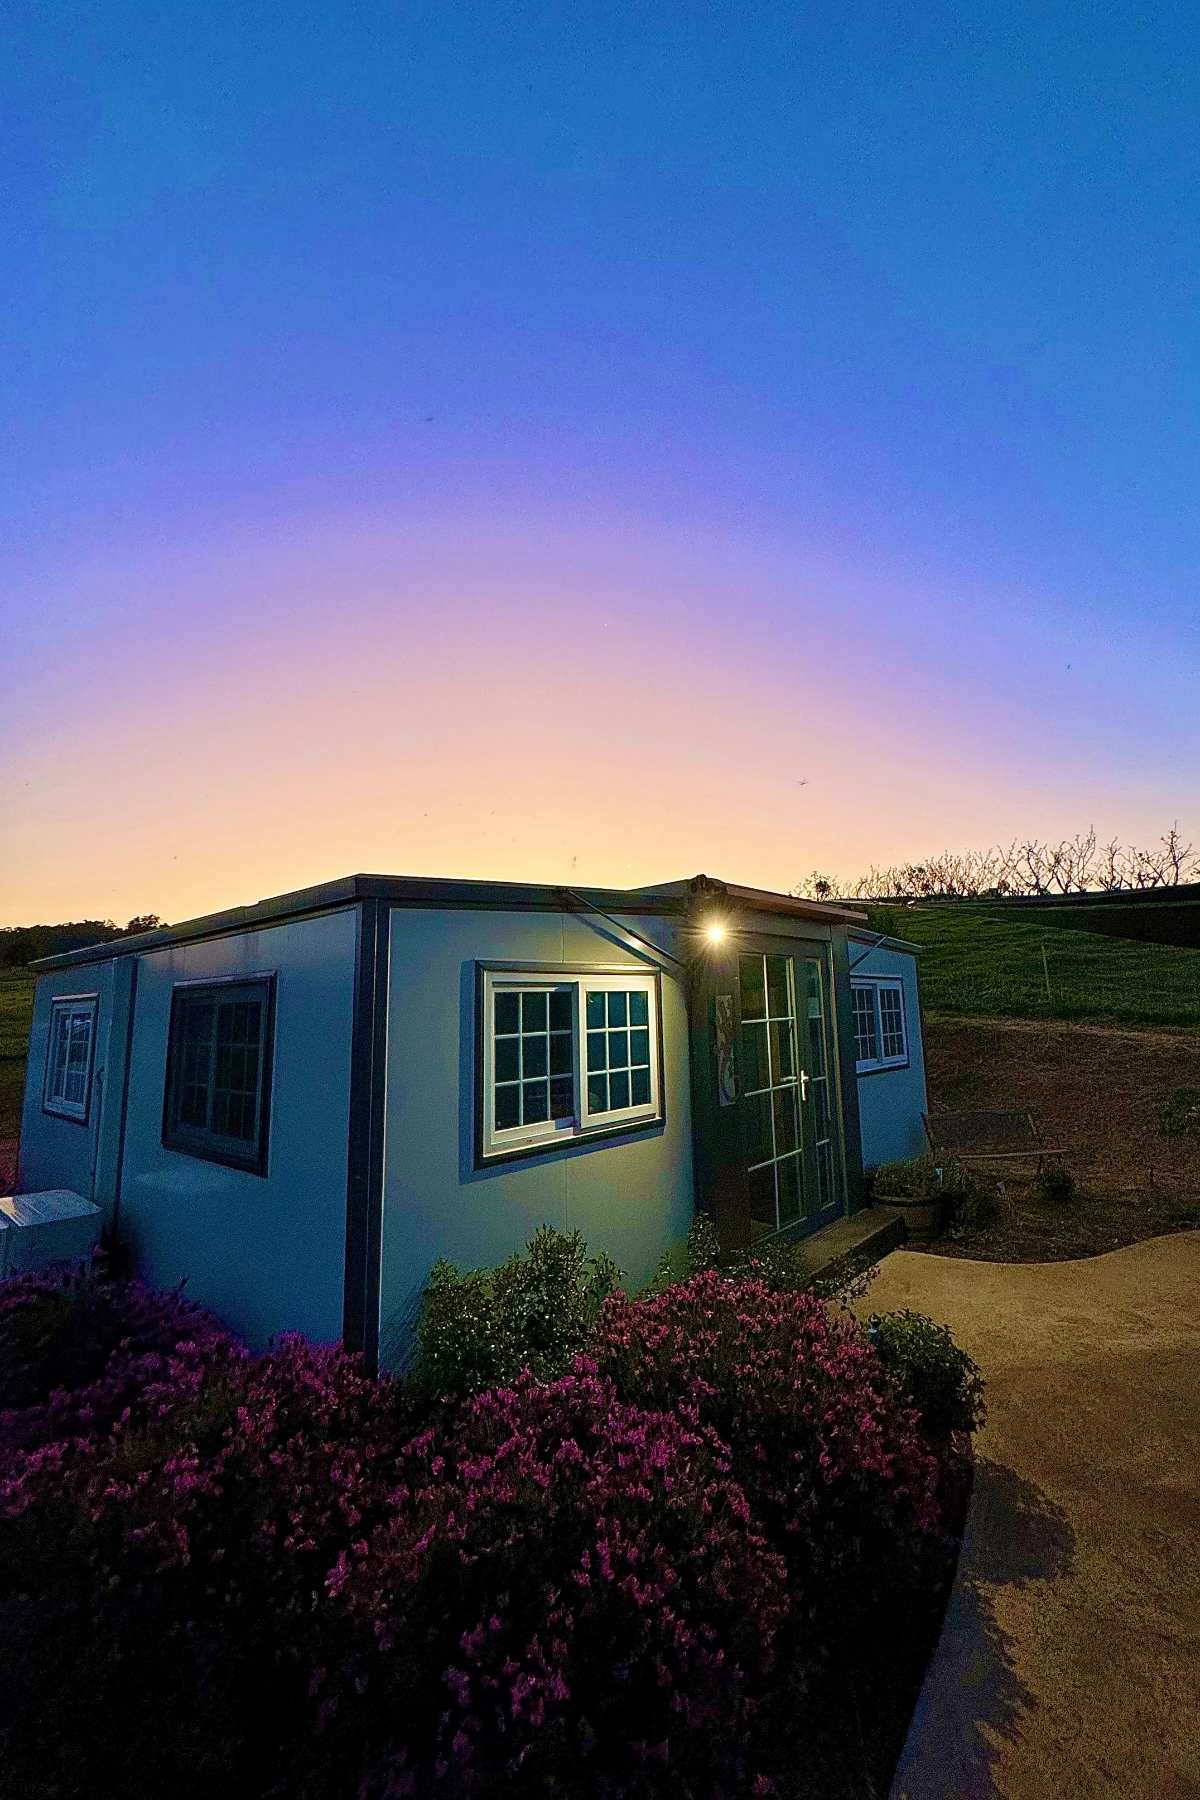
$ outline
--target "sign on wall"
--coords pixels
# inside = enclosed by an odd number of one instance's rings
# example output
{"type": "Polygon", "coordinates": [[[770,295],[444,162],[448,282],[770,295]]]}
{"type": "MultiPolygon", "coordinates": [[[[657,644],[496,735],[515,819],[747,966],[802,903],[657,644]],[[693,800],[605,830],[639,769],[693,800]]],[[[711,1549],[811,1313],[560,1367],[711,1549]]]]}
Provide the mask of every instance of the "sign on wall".
{"type": "Polygon", "coordinates": [[[714,996],[715,1017],[714,1021],[719,1105],[726,1106],[734,1104],[737,1099],[737,1084],[735,1054],[734,1000],[731,994],[714,996]]]}

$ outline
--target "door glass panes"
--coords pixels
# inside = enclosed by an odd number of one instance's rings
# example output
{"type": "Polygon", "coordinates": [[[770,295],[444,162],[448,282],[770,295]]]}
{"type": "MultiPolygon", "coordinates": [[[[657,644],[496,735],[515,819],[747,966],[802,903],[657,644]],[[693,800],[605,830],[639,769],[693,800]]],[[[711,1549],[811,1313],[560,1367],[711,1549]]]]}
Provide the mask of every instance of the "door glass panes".
{"type": "Polygon", "coordinates": [[[495,1127],[498,1131],[575,1116],[573,992],[570,987],[495,992],[494,1000],[493,1070],[495,1127]]]}
{"type": "Polygon", "coordinates": [[[745,1147],[748,1161],[752,1232],[760,1237],[799,1217],[803,1209],[803,1171],[792,959],[786,955],[742,955],[739,960],[741,1007],[740,1066],[745,1147]]]}
{"type": "Polygon", "coordinates": [[[652,1097],[649,998],[644,990],[589,990],[585,1001],[587,1112],[593,1115],[649,1105],[652,1097]]]}
{"type": "Polygon", "coordinates": [[[829,1072],[830,1065],[825,970],[821,960],[807,957],[803,962],[805,993],[805,1031],[808,1080],[806,1097],[807,1123],[813,1148],[818,1211],[837,1199],[836,1171],[837,1165],[834,1119],[829,1072]]]}

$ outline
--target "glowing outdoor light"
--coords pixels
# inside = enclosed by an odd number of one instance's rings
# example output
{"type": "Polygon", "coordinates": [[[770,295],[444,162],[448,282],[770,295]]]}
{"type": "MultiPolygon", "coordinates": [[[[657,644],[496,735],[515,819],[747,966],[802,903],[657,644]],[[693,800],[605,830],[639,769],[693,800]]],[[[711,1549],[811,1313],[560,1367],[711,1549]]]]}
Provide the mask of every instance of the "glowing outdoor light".
{"type": "Polygon", "coordinates": [[[727,927],[724,922],[718,919],[712,919],[704,926],[704,934],[708,943],[715,946],[722,944],[728,936],[727,927]]]}

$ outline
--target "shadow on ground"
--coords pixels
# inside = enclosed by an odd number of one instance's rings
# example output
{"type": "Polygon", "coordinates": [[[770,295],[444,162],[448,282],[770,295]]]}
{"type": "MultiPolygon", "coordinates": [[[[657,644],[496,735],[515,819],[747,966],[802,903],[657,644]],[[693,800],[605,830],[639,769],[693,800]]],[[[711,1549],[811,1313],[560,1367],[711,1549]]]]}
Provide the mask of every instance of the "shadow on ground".
{"type": "Polygon", "coordinates": [[[960,1557],[960,1575],[951,1596],[935,1661],[937,1682],[925,1681],[892,1788],[892,1800],[994,1800],[999,1793],[993,1775],[1001,1743],[1019,1741],[1022,1721],[1035,1701],[1017,1674],[1010,1641],[996,1617],[993,1590],[1055,1580],[1071,1571],[1075,1538],[1064,1513],[1038,1487],[999,1463],[981,1457],[976,1466],[970,1514],[960,1557]]]}

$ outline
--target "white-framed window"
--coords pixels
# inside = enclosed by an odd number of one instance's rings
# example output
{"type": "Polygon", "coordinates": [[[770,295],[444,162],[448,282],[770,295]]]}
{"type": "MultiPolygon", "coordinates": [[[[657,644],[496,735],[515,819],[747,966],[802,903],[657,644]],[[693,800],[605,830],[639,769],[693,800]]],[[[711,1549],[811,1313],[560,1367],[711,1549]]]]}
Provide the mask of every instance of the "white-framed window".
{"type": "Polygon", "coordinates": [[[46,1074],[43,1096],[43,1111],[86,1124],[89,1113],[98,995],[56,997],[52,1002],[46,1074]]]}
{"type": "Polygon", "coordinates": [[[662,1115],[659,994],[656,974],[631,971],[552,970],[484,967],[480,975],[480,1155],[487,1159],[659,1121],[662,1115]]]}
{"type": "Polygon", "coordinates": [[[903,986],[900,977],[853,977],[851,985],[857,1071],[861,1073],[905,1065],[909,1058],[903,986]]]}

